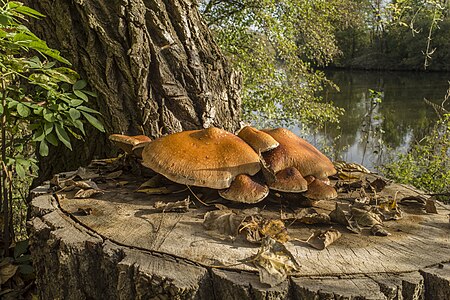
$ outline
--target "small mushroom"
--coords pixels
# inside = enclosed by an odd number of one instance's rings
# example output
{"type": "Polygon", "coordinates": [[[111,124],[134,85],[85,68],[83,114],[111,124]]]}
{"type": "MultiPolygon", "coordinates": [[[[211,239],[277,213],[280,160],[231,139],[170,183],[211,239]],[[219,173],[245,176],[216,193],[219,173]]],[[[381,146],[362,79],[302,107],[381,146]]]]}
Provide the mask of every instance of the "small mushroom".
{"type": "Polygon", "coordinates": [[[290,167],[277,172],[275,176],[276,180],[269,183],[269,187],[273,190],[284,192],[294,192],[294,193],[306,191],[308,186],[307,182],[301,174],[295,167],[290,167]]]}
{"type": "Polygon", "coordinates": [[[145,135],[141,135],[131,136],[119,134],[113,134],[109,136],[109,138],[112,142],[126,153],[129,154],[139,154],[139,152],[134,152],[133,149],[137,147],[144,147],[147,143],[151,141],[151,139],[145,135]]]}
{"type": "Polygon", "coordinates": [[[310,199],[315,200],[328,200],[337,198],[337,192],[334,188],[323,181],[312,176],[308,176],[304,178],[308,183],[307,190],[304,194],[304,196],[310,199]]]}
{"type": "MultiPolygon", "coordinates": [[[[142,153],[143,165],[177,183],[222,190],[228,190],[221,192],[227,199],[242,202],[256,202],[253,187],[248,190],[243,187],[245,182],[249,181],[246,177],[237,176],[242,174],[253,176],[261,169],[259,156],[250,146],[237,136],[224,130],[212,127],[207,129],[199,130],[185,131],[168,135],[153,141],[145,146],[142,153]],[[232,182],[235,178],[239,179],[233,186],[232,182]],[[235,187],[239,192],[232,192],[235,187]]],[[[257,196],[257,200],[261,200],[265,197],[257,196]]]]}
{"type": "Polygon", "coordinates": [[[246,126],[239,131],[238,136],[242,139],[254,149],[256,153],[260,153],[268,151],[273,149],[279,146],[279,144],[273,137],[266,133],[250,126],[246,126]]]}
{"type": "Polygon", "coordinates": [[[239,174],[233,181],[228,189],[222,190],[219,191],[219,195],[225,199],[239,202],[248,203],[255,203],[259,202],[265,198],[269,193],[269,189],[266,185],[258,183],[249,176],[244,174],[239,174]]]}

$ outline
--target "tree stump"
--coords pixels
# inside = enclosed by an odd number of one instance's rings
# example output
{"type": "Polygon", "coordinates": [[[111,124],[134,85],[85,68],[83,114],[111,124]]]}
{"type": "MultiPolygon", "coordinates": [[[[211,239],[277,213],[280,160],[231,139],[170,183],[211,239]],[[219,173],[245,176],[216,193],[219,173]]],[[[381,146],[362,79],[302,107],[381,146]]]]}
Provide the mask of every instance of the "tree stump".
{"type": "MultiPolygon", "coordinates": [[[[187,194],[148,195],[135,192],[144,179],[127,175],[99,185],[105,194],[85,199],[74,199],[74,191],[49,193],[47,187],[35,188],[31,211],[31,243],[33,260],[37,275],[37,283],[41,299],[417,299],[450,299],[450,236],[449,209],[442,204],[437,205],[438,214],[429,214],[417,208],[405,206],[402,220],[384,222],[391,235],[386,237],[372,236],[366,233],[355,234],[338,225],[332,225],[342,232],[342,237],[327,248],[321,251],[293,241],[286,244],[301,266],[299,271],[277,286],[271,287],[261,283],[255,266],[244,262],[258,251],[259,246],[238,238],[233,240],[220,238],[205,230],[202,224],[204,213],[216,208],[196,202],[188,212],[157,212],[152,208],[156,201],[170,202],[184,199],[187,194]]],[[[398,197],[417,196],[420,192],[410,187],[392,183],[379,193],[398,197]]],[[[279,218],[280,210],[297,203],[284,204],[268,199],[258,205],[267,217],[279,218]]],[[[324,225],[295,225],[289,227],[289,235],[305,240],[315,229],[329,227],[324,225]]],[[[337,202],[344,202],[356,195],[340,193],[338,200],[317,202],[313,205],[321,212],[330,212],[337,202]]],[[[237,209],[251,207],[223,201],[228,206],[237,209]]]]}

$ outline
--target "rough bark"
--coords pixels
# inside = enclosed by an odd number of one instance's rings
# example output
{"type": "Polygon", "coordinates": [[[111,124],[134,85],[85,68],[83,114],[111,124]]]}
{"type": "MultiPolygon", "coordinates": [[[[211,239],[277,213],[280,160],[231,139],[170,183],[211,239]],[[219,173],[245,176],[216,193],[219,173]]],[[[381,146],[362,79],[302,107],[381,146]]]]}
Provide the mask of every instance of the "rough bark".
{"type": "MultiPolygon", "coordinates": [[[[393,236],[387,237],[378,237],[349,233],[342,229],[343,237],[324,251],[320,251],[297,244],[287,245],[302,266],[300,271],[275,287],[270,287],[261,283],[254,267],[250,264],[236,264],[256,253],[255,246],[237,239],[233,242],[221,239],[204,231],[201,217],[208,208],[198,208],[186,213],[158,213],[151,209],[153,203],[170,196],[145,196],[133,192],[139,183],[129,183],[130,187],[113,188],[105,184],[101,186],[106,193],[93,199],[73,199],[70,193],[63,193],[56,196],[49,194],[46,189],[36,190],[32,201],[31,238],[33,261],[37,274],[37,284],[41,299],[319,299],[413,299],[450,299],[450,240],[448,234],[449,225],[446,208],[439,206],[437,215],[406,211],[402,220],[389,222],[386,226],[393,236]],[[80,209],[91,208],[91,214],[78,214],[80,209]],[[226,267],[220,269],[216,267],[221,264],[226,267]]],[[[402,186],[393,184],[381,192],[394,193],[400,198],[418,193],[402,186]]],[[[290,226],[289,231],[291,236],[303,238],[315,228],[308,226],[290,226]]],[[[276,204],[262,203],[267,214],[277,214],[276,204]]]]}
{"type": "MultiPolygon", "coordinates": [[[[25,0],[26,4],[48,16],[31,24],[32,29],[73,63],[73,67],[89,82],[91,88],[99,94],[94,104],[102,114],[108,133],[145,134],[152,137],[184,130],[215,126],[233,131],[237,129],[240,115],[240,76],[232,70],[224,58],[199,14],[196,3],[189,0],[93,0],[89,1],[77,0],[72,1],[56,0],[25,0]]],[[[60,149],[41,164],[41,170],[47,177],[60,171],[71,169],[89,161],[96,155],[103,157],[111,152],[104,135],[91,131],[86,141],[76,145],[73,153],[59,156],[60,149]]]]}

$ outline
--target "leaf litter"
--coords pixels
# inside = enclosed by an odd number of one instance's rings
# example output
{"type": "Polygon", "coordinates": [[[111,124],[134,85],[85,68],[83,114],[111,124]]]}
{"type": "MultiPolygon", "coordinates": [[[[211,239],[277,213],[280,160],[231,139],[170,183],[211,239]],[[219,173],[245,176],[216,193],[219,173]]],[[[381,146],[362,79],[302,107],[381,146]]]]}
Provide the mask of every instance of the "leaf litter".
{"type": "Polygon", "coordinates": [[[252,261],[259,272],[260,282],[270,285],[272,287],[278,285],[287,279],[287,276],[297,272],[300,270],[300,265],[292,254],[284,244],[268,236],[261,241],[261,246],[256,254],[249,259],[252,261]]]}

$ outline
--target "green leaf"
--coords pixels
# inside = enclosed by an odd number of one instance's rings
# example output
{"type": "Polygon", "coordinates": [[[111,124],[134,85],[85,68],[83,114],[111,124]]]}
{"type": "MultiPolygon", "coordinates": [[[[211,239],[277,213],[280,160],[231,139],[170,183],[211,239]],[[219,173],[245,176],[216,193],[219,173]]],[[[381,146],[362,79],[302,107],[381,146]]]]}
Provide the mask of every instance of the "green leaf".
{"type": "Polygon", "coordinates": [[[80,113],[77,109],[73,108],[70,108],[69,110],[69,114],[73,121],[74,121],[80,118],[81,114],[80,113]]]}
{"type": "Polygon", "coordinates": [[[0,105],[0,115],[2,115],[4,111],[3,107],[4,106],[0,105]]]}
{"type": "Polygon", "coordinates": [[[84,125],[82,121],[78,119],[79,120],[76,120],[73,122],[76,128],[77,128],[82,132],[85,137],[86,134],[84,129],[84,125]]]}
{"type": "Polygon", "coordinates": [[[10,101],[6,102],[8,103],[7,107],[9,108],[13,108],[17,106],[19,103],[18,101],[14,100],[13,100],[10,98],[6,99],[10,101]]]}
{"type": "Polygon", "coordinates": [[[25,264],[20,264],[18,269],[19,273],[23,274],[24,275],[28,275],[33,273],[34,271],[33,267],[31,265],[25,264]]]}
{"type": "Polygon", "coordinates": [[[45,138],[45,140],[49,142],[51,145],[56,146],[58,145],[58,140],[53,133],[48,134],[45,138]]]}
{"type": "Polygon", "coordinates": [[[46,108],[45,108],[43,112],[43,116],[45,120],[51,123],[55,121],[54,114],[54,112],[46,108]]]}
{"type": "Polygon", "coordinates": [[[45,136],[45,135],[44,131],[40,128],[34,132],[33,137],[33,141],[35,141],[39,142],[44,140],[45,136]]]}
{"type": "Polygon", "coordinates": [[[102,124],[101,124],[99,120],[98,120],[94,117],[88,113],[82,111],[83,116],[87,119],[88,122],[100,131],[103,132],[105,132],[105,130],[102,124]]]}
{"type": "Polygon", "coordinates": [[[22,103],[18,103],[17,108],[16,106],[17,111],[20,116],[25,118],[29,116],[31,112],[29,108],[23,104],[22,103]]]}
{"type": "Polygon", "coordinates": [[[20,143],[17,144],[16,143],[14,147],[17,152],[22,153],[24,150],[24,144],[20,143]]]}
{"type": "Polygon", "coordinates": [[[47,135],[51,133],[53,129],[53,123],[47,122],[45,122],[44,125],[44,129],[45,135],[47,135]]]}
{"type": "Polygon", "coordinates": [[[61,56],[59,51],[49,48],[45,42],[41,40],[37,40],[39,41],[33,41],[29,43],[28,47],[40,52],[45,55],[55,59],[59,61],[68,65],[72,64],[66,59],[61,56]]]}
{"type": "Polygon", "coordinates": [[[9,25],[9,20],[10,20],[7,16],[3,15],[0,15],[0,24],[1,26],[5,26],[9,25]]]}
{"type": "Polygon", "coordinates": [[[18,175],[18,177],[22,179],[25,178],[25,171],[24,167],[20,164],[18,164],[16,163],[15,167],[17,175],[18,175]]]}
{"type": "Polygon", "coordinates": [[[83,103],[84,103],[84,101],[79,99],[75,99],[70,101],[70,105],[74,107],[77,107],[83,103]]]}
{"type": "Polygon", "coordinates": [[[45,84],[52,80],[51,79],[48,75],[44,74],[34,73],[29,76],[30,81],[35,82],[33,83],[38,83],[45,84]]]}
{"type": "Polygon", "coordinates": [[[101,114],[97,111],[92,109],[85,106],[78,106],[77,108],[82,111],[90,113],[99,114],[101,114]]]}
{"type": "Polygon", "coordinates": [[[67,133],[62,125],[58,123],[56,123],[55,126],[56,133],[58,137],[58,138],[65,146],[71,150],[73,150],[72,149],[69,137],[67,133]]]}
{"type": "Polygon", "coordinates": [[[95,92],[89,91],[84,90],[83,92],[88,95],[95,98],[97,97],[97,94],[95,92]]]}
{"type": "Polygon", "coordinates": [[[25,240],[17,242],[14,248],[14,258],[16,259],[27,252],[28,244],[29,246],[29,242],[28,240],[25,240]]]}
{"type": "Polygon", "coordinates": [[[76,96],[78,96],[78,97],[86,102],[90,101],[89,100],[87,95],[81,91],[79,90],[75,90],[73,91],[76,96]]]}
{"type": "Polygon", "coordinates": [[[72,84],[76,82],[79,77],[78,73],[71,69],[70,68],[60,67],[61,68],[48,69],[44,70],[44,73],[52,77],[53,81],[56,82],[63,82],[72,84]]]}
{"type": "Polygon", "coordinates": [[[31,255],[27,254],[28,255],[23,255],[15,259],[14,262],[17,264],[23,264],[30,263],[31,261],[31,255]]]}
{"type": "Polygon", "coordinates": [[[49,149],[47,144],[45,140],[42,140],[39,147],[39,154],[44,157],[48,156],[49,152],[49,149]]]}
{"type": "Polygon", "coordinates": [[[84,89],[87,85],[87,82],[84,80],[80,80],[78,81],[73,85],[73,89],[74,91],[76,90],[80,90],[84,89]]]}
{"type": "Polygon", "coordinates": [[[30,166],[30,162],[31,164],[30,160],[28,160],[22,157],[16,157],[16,162],[20,164],[26,168],[29,168],[30,166]]]}
{"type": "Polygon", "coordinates": [[[36,107],[33,111],[34,114],[38,115],[42,115],[42,112],[44,108],[39,106],[40,107],[36,107]]]}
{"type": "Polygon", "coordinates": [[[15,9],[16,11],[25,15],[33,17],[38,19],[41,18],[45,17],[46,16],[37,11],[31,8],[24,5],[20,5],[22,6],[19,6],[15,9]]]}

